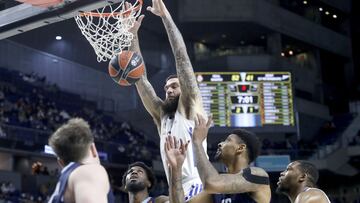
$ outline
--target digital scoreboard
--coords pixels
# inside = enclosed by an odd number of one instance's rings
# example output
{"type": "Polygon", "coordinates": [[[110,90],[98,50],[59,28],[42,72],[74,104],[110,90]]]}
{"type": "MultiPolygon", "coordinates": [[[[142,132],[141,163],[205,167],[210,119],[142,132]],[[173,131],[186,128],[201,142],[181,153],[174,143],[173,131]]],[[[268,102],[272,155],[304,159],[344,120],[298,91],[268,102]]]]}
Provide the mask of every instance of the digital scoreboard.
{"type": "Polygon", "coordinates": [[[204,107],[207,113],[213,115],[214,126],[223,127],[258,127],[271,125],[294,126],[293,99],[291,80],[291,74],[288,72],[196,72],[196,77],[202,97],[204,107]]]}

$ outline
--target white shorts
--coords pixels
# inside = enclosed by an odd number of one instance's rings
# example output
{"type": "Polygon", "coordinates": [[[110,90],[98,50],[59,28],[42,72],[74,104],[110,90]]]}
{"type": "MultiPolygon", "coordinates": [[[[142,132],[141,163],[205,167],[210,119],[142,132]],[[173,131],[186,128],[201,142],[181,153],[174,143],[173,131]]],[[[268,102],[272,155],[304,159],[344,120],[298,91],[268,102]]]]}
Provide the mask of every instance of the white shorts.
{"type": "Polygon", "coordinates": [[[197,179],[193,179],[185,183],[183,183],[183,187],[185,198],[185,202],[187,202],[200,193],[203,189],[203,185],[200,178],[195,178],[197,179]]]}

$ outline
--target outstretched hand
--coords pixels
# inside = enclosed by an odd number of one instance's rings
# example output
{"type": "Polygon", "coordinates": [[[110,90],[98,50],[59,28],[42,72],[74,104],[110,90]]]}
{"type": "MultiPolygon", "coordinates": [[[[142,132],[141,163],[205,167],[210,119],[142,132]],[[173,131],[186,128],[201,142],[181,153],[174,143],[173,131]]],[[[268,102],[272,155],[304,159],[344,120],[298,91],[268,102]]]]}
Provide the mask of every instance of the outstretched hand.
{"type": "Polygon", "coordinates": [[[212,123],[212,115],[208,116],[208,120],[206,121],[204,117],[202,115],[198,114],[197,115],[195,119],[195,126],[192,138],[194,143],[200,144],[206,139],[208,132],[209,129],[212,123]]]}
{"type": "Polygon", "coordinates": [[[145,15],[140,15],[135,22],[134,21],[133,27],[130,28],[129,31],[130,32],[135,35],[137,34],[140,27],[142,23],[143,18],[144,20],[145,15]]]}
{"type": "MultiPolygon", "coordinates": [[[[142,23],[142,21],[145,16],[146,15],[140,15],[136,20],[133,25],[134,26],[130,28],[129,31],[130,32],[134,35],[136,35],[142,23]]],[[[129,9],[133,6],[130,2],[125,2],[124,7],[125,5],[125,10],[126,12],[130,10],[129,9]]]]}
{"type": "Polygon", "coordinates": [[[188,145],[190,141],[184,143],[182,139],[179,140],[179,143],[175,136],[168,136],[166,138],[164,146],[167,159],[168,163],[169,164],[171,168],[177,169],[181,169],[181,168],[186,157],[186,153],[188,145]]]}
{"type": "Polygon", "coordinates": [[[152,6],[148,6],[147,9],[147,10],[160,17],[164,17],[166,14],[168,12],[166,7],[164,3],[163,4],[163,0],[152,0],[152,6]]]}

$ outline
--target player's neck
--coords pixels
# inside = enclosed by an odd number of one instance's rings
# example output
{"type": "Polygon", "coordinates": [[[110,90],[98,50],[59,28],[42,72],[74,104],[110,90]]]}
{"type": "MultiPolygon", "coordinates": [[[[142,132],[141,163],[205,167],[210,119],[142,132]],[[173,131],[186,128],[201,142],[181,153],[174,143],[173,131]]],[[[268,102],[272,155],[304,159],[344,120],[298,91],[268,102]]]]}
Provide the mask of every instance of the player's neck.
{"type": "Polygon", "coordinates": [[[79,162],[82,164],[100,164],[99,160],[95,158],[88,156],[86,157],[79,162]]]}
{"type": "Polygon", "coordinates": [[[149,193],[145,190],[135,193],[130,193],[129,191],[129,202],[132,203],[142,203],[142,201],[143,201],[147,198],[149,197],[149,193]]]}
{"type": "Polygon", "coordinates": [[[226,164],[228,169],[228,173],[233,174],[239,173],[243,169],[248,167],[248,161],[240,156],[239,156],[235,158],[235,160],[227,164],[226,164]]]}
{"type": "Polygon", "coordinates": [[[293,187],[293,189],[289,191],[288,196],[291,202],[292,203],[294,203],[297,197],[300,193],[305,191],[308,187],[301,185],[297,187],[293,187]]]}

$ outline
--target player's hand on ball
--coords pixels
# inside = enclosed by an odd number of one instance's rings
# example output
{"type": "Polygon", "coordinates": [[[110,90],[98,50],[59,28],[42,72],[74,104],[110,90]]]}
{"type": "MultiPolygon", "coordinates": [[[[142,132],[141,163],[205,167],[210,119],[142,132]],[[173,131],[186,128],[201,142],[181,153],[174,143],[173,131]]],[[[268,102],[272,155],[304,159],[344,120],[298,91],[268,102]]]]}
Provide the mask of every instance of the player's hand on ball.
{"type": "Polygon", "coordinates": [[[212,123],[212,115],[209,116],[207,122],[205,119],[202,115],[198,114],[197,115],[195,119],[195,126],[192,138],[194,143],[196,143],[200,144],[206,139],[208,132],[209,129],[212,123]]]}

